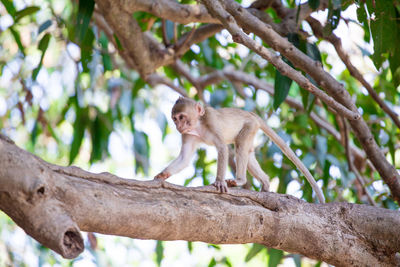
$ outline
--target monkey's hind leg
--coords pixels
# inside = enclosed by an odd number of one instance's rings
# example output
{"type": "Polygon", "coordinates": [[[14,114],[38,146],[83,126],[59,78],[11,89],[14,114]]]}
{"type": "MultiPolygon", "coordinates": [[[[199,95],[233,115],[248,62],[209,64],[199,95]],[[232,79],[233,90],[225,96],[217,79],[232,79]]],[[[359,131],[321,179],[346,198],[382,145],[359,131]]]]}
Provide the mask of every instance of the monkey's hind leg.
{"type": "Polygon", "coordinates": [[[252,175],[258,180],[262,183],[262,191],[268,192],[269,190],[269,181],[270,179],[268,175],[263,171],[258,162],[255,156],[255,152],[251,152],[249,156],[248,167],[248,169],[251,175],[252,175]]]}
{"type": "Polygon", "coordinates": [[[239,133],[235,140],[235,147],[236,169],[236,179],[232,180],[227,180],[228,187],[239,186],[244,186],[247,182],[246,173],[248,164],[249,156],[252,150],[254,137],[257,131],[257,126],[254,122],[250,122],[245,124],[239,133]]]}

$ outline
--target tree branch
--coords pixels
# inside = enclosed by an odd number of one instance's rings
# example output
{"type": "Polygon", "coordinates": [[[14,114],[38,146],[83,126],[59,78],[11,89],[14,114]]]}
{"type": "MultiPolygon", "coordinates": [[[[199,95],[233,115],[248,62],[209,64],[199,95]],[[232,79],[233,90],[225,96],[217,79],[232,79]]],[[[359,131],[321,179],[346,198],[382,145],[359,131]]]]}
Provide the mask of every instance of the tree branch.
{"type": "Polygon", "coordinates": [[[377,206],[377,205],[371,196],[368,190],[367,190],[365,182],[363,178],[358,171],[354,165],[352,155],[350,151],[349,129],[349,128],[345,119],[341,117],[340,119],[341,121],[341,125],[343,126],[344,130],[344,135],[342,139],[343,139],[345,144],[344,146],[345,148],[348,165],[349,170],[355,174],[356,178],[356,179],[360,185],[361,189],[367,197],[368,201],[371,205],[377,206]]]}
{"type": "MultiPolygon", "coordinates": [[[[100,0],[96,1],[103,16],[115,33],[121,42],[124,50],[126,49],[137,67],[137,71],[144,77],[153,72],[154,66],[150,52],[149,41],[142,32],[140,26],[130,13],[122,11],[118,1],[110,2],[107,0],[100,0]]],[[[155,51],[152,51],[153,54],[155,51]]]]}
{"type": "MultiPolygon", "coordinates": [[[[234,41],[243,44],[273,64],[283,75],[287,76],[299,84],[299,86],[305,89],[318,97],[328,105],[338,112],[340,114],[351,120],[357,120],[361,117],[356,110],[354,111],[350,110],[338,102],[333,98],[329,96],[319,89],[313,84],[303,75],[298,71],[295,70],[285,62],[283,61],[281,57],[276,55],[272,52],[252,39],[241,30],[231,15],[225,11],[225,7],[234,14],[245,12],[245,10],[239,6],[239,12],[236,8],[234,11],[226,6],[224,7],[216,2],[207,0],[204,0],[211,13],[213,13],[220,19],[223,24],[230,32],[234,41]]],[[[267,25],[266,28],[269,28],[272,32],[271,26],[267,25]]],[[[292,47],[287,49],[294,49],[293,44],[292,47]]],[[[233,5],[233,2],[229,3],[233,5]]]]}
{"type": "MultiPolygon", "coordinates": [[[[220,0],[222,2],[227,3],[218,11],[224,14],[226,10],[235,16],[226,15],[218,18],[227,24],[224,25],[233,27],[232,31],[239,34],[241,39],[249,42],[252,50],[258,53],[267,49],[263,46],[255,44],[253,45],[254,41],[249,39],[234,23],[234,18],[245,28],[253,32],[273,48],[278,51],[297,67],[301,69],[311,76],[330,96],[347,108],[352,111],[357,112],[357,108],[353,102],[352,98],[341,83],[340,83],[328,73],[324,71],[321,65],[299,50],[286,39],[277,34],[273,29],[245,10],[239,4],[234,1],[228,0],[224,1],[220,0]]],[[[367,155],[382,178],[388,185],[395,200],[400,201],[400,175],[394,167],[387,160],[377,144],[366,122],[363,119],[351,120],[351,126],[357,138],[363,147],[367,155]]],[[[213,11],[215,3],[203,0],[213,11]]],[[[271,62],[279,70],[278,66],[271,62]]],[[[286,72],[282,74],[288,75],[286,72]]]]}
{"type": "Polygon", "coordinates": [[[147,77],[146,83],[147,82],[153,87],[158,84],[162,84],[166,85],[178,93],[183,96],[188,97],[188,96],[185,90],[182,88],[176,85],[171,81],[166,78],[159,75],[155,73],[152,74],[147,77]]]}
{"type": "Polygon", "coordinates": [[[93,174],[76,167],[62,167],[47,163],[7,141],[0,134],[0,208],[30,235],[43,244],[68,258],[76,258],[83,249],[83,242],[79,230],[144,239],[201,241],[218,244],[258,243],[325,261],[331,264],[344,266],[355,265],[391,266],[397,264],[395,253],[400,250],[400,216],[398,212],[369,206],[344,203],[310,204],[290,196],[273,193],[252,191],[241,189],[230,189],[228,194],[219,194],[213,186],[190,188],[173,185],[167,182],[153,181],[145,182],[123,179],[108,173],[93,174]]]}
{"type": "Polygon", "coordinates": [[[131,13],[138,11],[143,11],[154,15],[161,18],[166,19],[182,24],[186,24],[194,22],[205,23],[214,23],[218,21],[211,16],[203,5],[199,5],[179,4],[178,2],[171,0],[159,0],[155,1],[141,0],[131,0],[129,1],[120,1],[122,7],[126,12],[131,13]]]}
{"type": "Polygon", "coordinates": [[[351,62],[348,54],[343,50],[342,43],[339,37],[336,36],[333,32],[328,36],[323,36],[323,28],[320,22],[312,17],[309,17],[306,19],[312,28],[315,35],[319,38],[324,39],[328,41],[334,46],[337,53],[343,62],[346,66],[352,76],[356,78],[366,89],[371,96],[378,104],[390,117],[397,127],[400,129],[400,124],[399,115],[394,112],[378,95],[369,83],[365,80],[363,76],[355,66],[351,62]]]}

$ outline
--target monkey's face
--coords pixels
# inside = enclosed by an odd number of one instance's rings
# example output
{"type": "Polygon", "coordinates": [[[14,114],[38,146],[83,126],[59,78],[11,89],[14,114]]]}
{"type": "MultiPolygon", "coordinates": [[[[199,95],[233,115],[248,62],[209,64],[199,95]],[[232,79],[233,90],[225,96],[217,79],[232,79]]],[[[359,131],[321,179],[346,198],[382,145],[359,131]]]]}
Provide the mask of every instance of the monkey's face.
{"type": "Polygon", "coordinates": [[[198,120],[194,118],[194,114],[190,114],[185,112],[178,112],[180,113],[172,114],[172,118],[175,124],[178,131],[182,134],[184,134],[190,131],[195,127],[197,121],[198,120]]]}

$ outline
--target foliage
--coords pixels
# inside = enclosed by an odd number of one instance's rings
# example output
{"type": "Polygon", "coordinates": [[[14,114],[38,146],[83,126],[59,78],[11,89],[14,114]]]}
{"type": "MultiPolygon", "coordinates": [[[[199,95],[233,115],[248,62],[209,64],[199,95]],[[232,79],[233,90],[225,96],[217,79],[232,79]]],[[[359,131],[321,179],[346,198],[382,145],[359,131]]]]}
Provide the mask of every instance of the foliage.
{"type": "MultiPolygon", "coordinates": [[[[137,177],[150,177],[161,168],[156,162],[164,164],[177,153],[175,141],[170,152],[154,144],[158,134],[167,146],[177,135],[169,126],[168,111],[177,95],[164,87],[153,88],[136,72],[128,67],[118,52],[124,50],[117,36],[110,37],[93,21],[94,1],[34,1],[30,2],[1,0],[0,12],[0,129],[20,145],[48,161],[60,164],[75,164],[89,168],[104,162],[110,172],[118,168],[110,161],[115,144],[112,140],[118,139],[132,154],[124,163],[137,177]],[[160,133],[153,134],[157,126],[160,133]]],[[[337,117],[323,104],[252,51],[231,41],[228,32],[225,30],[191,47],[181,58],[196,78],[231,66],[275,86],[273,98],[254,86],[244,84],[245,98],[235,83],[225,80],[220,83],[206,86],[203,93],[206,101],[214,107],[237,106],[269,117],[268,121],[293,148],[321,185],[328,201],[344,201],[367,204],[366,196],[349,167],[344,146],[325,129],[317,125],[311,117],[313,111],[339,130],[337,117]],[[289,97],[299,100],[305,108],[304,112],[285,103],[289,97]]],[[[388,105],[399,113],[400,86],[400,2],[364,0],[352,1],[331,0],[326,15],[325,36],[346,25],[363,28],[364,42],[358,42],[358,55],[365,60],[364,67],[371,75],[370,82],[388,105]],[[358,21],[344,18],[344,12],[356,8],[358,21]],[[370,58],[376,69],[368,64],[370,58]]],[[[308,56],[318,61],[342,82],[355,99],[364,119],[368,122],[376,140],[396,168],[400,166],[398,142],[400,131],[345,67],[340,67],[336,58],[318,38],[306,38],[296,33],[290,33],[287,38],[308,56]]],[[[310,186],[277,147],[261,136],[257,156],[263,169],[272,177],[273,190],[280,193],[291,193],[312,203],[314,197],[310,186]]],[[[209,149],[200,149],[193,164],[194,172],[182,185],[212,184],[215,174],[215,152],[209,149]]],[[[361,175],[367,179],[365,188],[379,206],[398,210],[398,205],[390,198],[388,190],[375,170],[366,164],[361,175]]],[[[298,267],[302,265],[300,257],[254,244],[247,247],[248,253],[242,261],[249,262],[255,257],[266,257],[269,266],[276,266],[285,258],[292,258],[298,267]]],[[[158,40],[163,40],[162,19],[144,12],[137,12],[133,15],[143,31],[147,30],[158,40]]],[[[171,66],[164,66],[157,71],[182,88],[192,97],[199,99],[193,84],[179,75],[171,66]]],[[[166,40],[173,46],[175,30],[178,38],[201,24],[176,24],[166,20],[166,40]]],[[[31,243],[41,262],[58,263],[66,266],[74,264],[61,259],[36,243],[31,243]]],[[[235,266],[228,256],[212,256],[208,266],[235,266]]],[[[1,236],[17,231],[10,220],[1,214],[1,236]]],[[[161,266],[165,253],[165,242],[156,242],[154,262],[161,266]]],[[[288,7],[299,9],[298,1],[287,0],[288,7]]],[[[266,9],[276,22],[280,21],[273,9],[266,9]]],[[[319,7],[320,1],[310,0],[309,5],[314,9],[319,7]]],[[[19,263],[19,256],[8,250],[12,260],[19,263]]],[[[254,190],[259,190],[260,185],[249,177],[254,190]]],[[[352,138],[354,146],[360,147],[358,141],[352,138]]],[[[92,255],[104,255],[100,249],[92,255]]],[[[196,250],[189,244],[190,254],[196,250]]],[[[220,249],[216,245],[212,250],[220,249]]],[[[185,3],[195,1],[179,1],[185,3]]]]}

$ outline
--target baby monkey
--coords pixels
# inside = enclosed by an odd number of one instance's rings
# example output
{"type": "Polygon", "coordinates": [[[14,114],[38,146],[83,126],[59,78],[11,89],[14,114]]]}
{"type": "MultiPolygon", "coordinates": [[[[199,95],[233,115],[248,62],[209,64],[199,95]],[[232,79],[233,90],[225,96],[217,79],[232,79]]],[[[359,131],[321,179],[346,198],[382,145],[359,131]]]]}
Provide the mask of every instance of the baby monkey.
{"type": "Polygon", "coordinates": [[[180,97],[173,106],[171,115],[177,129],[182,135],[182,144],[179,156],[166,167],[162,172],[155,176],[155,179],[166,179],[178,172],[188,165],[199,144],[202,143],[215,146],[218,152],[216,180],[213,185],[222,193],[227,192],[228,187],[242,186],[247,182],[246,175],[246,170],[262,183],[262,191],[269,191],[269,176],[264,173],[256,159],[254,151],[253,142],[256,132],[260,129],[269,137],[296,166],[304,175],[316,193],[320,203],[324,203],[324,197],[314,178],[309,171],[285,142],[259,117],[254,113],[235,108],[227,108],[215,109],[211,107],[203,107],[200,103],[188,98],[180,97]],[[228,161],[228,144],[235,144],[236,172],[236,179],[224,180],[228,161]]]}

